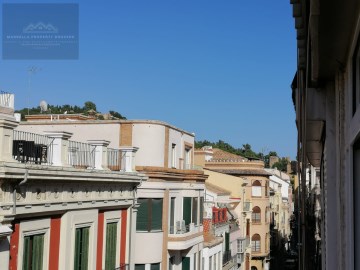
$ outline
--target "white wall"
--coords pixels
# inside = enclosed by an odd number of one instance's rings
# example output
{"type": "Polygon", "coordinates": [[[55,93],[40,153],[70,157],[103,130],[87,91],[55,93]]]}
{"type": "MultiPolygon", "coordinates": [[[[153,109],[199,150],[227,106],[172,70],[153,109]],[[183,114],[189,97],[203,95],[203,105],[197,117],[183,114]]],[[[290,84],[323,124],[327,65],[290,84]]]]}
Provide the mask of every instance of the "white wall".
{"type": "Polygon", "coordinates": [[[134,123],[133,126],[133,131],[132,143],[134,147],[139,147],[138,151],[135,158],[137,166],[153,166],[164,167],[165,136],[165,126],[161,125],[153,124],[138,124],[134,123]]]}
{"type": "Polygon", "coordinates": [[[163,235],[163,231],[157,232],[150,232],[152,233],[147,232],[141,233],[143,232],[137,232],[135,238],[135,244],[136,250],[134,258],[135,258],[135,263],[137,264],[158,263],[162,261],[162,253],[163,235]]]}

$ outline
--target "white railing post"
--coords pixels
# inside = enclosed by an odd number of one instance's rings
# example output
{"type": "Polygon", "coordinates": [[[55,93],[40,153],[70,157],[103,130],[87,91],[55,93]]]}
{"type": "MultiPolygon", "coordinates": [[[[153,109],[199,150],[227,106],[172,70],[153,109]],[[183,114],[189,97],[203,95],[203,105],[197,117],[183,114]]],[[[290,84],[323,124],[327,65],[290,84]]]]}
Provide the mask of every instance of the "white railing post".
{"type": "Polygon", "coordinates": [[[88,143],[96,149],[94,149],[95,153],[95,166],[94,168],[98,170],[108,170],[107,152],[107,148],[110,143],[109,141],[103,140],[88,140],[88,143]]]}
{"type": "Polygon", "coordinates": [[[68,157],[68,143],[69,138],[73,135],[73,133],[62,131],[50,131],[46,132],[47,131],[43,132],[49,137],[53,139],[53,141],[50,147],[51,147],[52,155],[52,165],[55,166],[69,166],[68,157]]]}
{"type": "Polygon", "coordinates": [[[124,146],[126,147],[122,147],[118,148],[122,151],[122,159],[121,166],[121,170],[125,172],[134,172],[135,170],[135,154],[138,150],[140,148],[136,147],[130,147],[124,146]]]}

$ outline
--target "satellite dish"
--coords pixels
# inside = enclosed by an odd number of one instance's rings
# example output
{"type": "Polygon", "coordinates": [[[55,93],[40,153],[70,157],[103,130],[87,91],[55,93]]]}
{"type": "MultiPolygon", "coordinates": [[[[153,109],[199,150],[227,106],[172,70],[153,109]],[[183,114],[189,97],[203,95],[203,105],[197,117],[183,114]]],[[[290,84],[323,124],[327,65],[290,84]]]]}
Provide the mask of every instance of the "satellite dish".
{"type": "Polygon", "coordinates": [[[42,100],[40,103],[41,114],[42,112],[46,112],[48,109],[48,105],[46,101],[42,100]]]}

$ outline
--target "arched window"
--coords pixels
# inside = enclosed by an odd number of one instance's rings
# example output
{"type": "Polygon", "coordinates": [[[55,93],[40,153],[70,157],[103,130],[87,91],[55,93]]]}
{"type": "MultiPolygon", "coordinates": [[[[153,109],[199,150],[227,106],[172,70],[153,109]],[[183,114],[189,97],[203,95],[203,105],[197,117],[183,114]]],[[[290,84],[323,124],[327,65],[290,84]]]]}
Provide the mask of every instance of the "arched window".
{"type": "Polygon", "coordinates": [[[260,197],[262,196],[261,187],[261,182],[258,180],[257,180],[253,182],[252,185],[252,196],[256,197],[260,197]]]}
{"type": "Polygon", "coordinates": [[[260,252],[261,245],[260,244],[261,239],[259,234],[254,234],[252,237],[252,252],[260,252]]]}
{"type": "Polygon", "coordinates": [[[257,206],[255,206],[252,210],[252,223],[260,223],[261,221],[261,209],[257,206]]]}
{"type": "Polygon", "coordinates": [[[252,265],[251,270],[257,270],[257,267],[253,266],[252,265]]]}

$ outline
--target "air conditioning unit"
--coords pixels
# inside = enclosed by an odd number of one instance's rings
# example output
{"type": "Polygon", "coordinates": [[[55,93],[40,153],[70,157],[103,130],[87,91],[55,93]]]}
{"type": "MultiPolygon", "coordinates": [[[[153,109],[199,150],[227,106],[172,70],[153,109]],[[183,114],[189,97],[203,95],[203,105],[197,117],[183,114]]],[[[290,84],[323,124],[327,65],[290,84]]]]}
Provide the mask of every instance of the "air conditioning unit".
{"type": "Polygon", "coordinates": [[[181,234],[186,232],[185,220],[180,220],[182,221],[176,221],[176,229],[175,233],[177,234],[181,234]]]}

